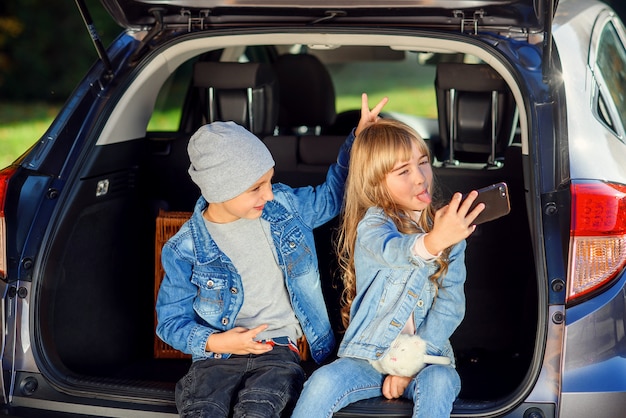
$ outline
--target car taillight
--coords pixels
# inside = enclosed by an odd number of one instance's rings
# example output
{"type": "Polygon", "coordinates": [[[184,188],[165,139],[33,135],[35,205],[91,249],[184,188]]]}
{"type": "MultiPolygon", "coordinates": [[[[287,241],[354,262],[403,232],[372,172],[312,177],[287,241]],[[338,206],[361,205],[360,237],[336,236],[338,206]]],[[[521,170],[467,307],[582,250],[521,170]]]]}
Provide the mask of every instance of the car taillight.
{"type": "Polygon", "coordinates": [[[569,256],[567,301],[569,302],[598,290],[612,281],[626,264],[626,185],[593,181],[573,181],[571,185],[572,201],[572,209],[569,256]]]}
{"type": "Polygon", "coordinates": [[[4,212],[6,195],[7,193],[9,180],[15,172],[15,168],[10,167],[0,171],[0,279],[6,278],[8,269],[7,260],[6,233],[5,213],[4,212]]]}

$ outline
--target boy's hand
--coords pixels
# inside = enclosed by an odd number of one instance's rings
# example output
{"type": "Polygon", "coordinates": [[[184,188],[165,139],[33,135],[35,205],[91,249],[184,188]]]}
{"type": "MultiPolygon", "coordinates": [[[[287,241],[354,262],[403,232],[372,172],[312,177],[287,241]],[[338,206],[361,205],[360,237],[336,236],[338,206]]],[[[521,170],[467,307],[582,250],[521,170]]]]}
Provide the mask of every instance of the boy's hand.
{"type": "Polygon", "coordinates": [[[241,327],[236,327],[230,330],[224,332],[211,334],[207,340],[205,350],[209,352],[220,353],[228,353],[241,355],[250,354],[262,354],[272,350],[272,345],[264,343],[260,343],[254,340],[258,334],[265,330],[268,326],[265,324],[252,329],[248,329],[241,327]]]}
{"type": "Polygon", "coordinates": [[[369,109],[367,93],[363,93],[362,98],[361,117],[355,132],[356,136],[364,129],[377,121],[379,117],[379,113],[386,104],[389,98],[385,97],[371,110],[369,109]]]}
{"type": "Polygon", "coordinates": [[[404,392],[408,386],[412,378],[410,377],[387,375],[384,380],[382,388],[382,392],[385,398],[390,399],[395,399],[401,397],[404,392]]]}

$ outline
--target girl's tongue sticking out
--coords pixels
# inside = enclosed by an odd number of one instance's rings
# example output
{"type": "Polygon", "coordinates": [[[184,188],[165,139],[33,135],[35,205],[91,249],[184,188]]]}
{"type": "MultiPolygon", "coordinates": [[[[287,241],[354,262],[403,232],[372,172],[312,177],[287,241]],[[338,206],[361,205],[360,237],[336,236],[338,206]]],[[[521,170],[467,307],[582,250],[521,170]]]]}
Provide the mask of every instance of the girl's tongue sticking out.
{"type": "Polygon", "coordinates": [[[432,199],[430,193],[429,194],[428,190],[424,190],[424,191],[417,195],[418,200],[428,204],[431,203],[432,199]]]}

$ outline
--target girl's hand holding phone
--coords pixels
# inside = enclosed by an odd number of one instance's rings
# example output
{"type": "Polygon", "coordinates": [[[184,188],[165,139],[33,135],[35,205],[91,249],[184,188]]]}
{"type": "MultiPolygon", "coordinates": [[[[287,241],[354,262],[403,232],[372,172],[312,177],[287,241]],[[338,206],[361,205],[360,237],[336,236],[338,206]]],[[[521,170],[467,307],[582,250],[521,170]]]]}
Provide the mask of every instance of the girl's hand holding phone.
{"type": "Polygon", "coordinates": [[[474,221],[485,208],[485,203],[480,203],[474,208],[470,210],[474,201],[478,196],[478,192],[474,190],[467,195],[464,200],[461,193],[455,193],[452,198],[449,204],[439,209],[435,214],[433,229],[424,237],[424,244],[427,250],[432,254],[438,254],[447,248],[467,238],[476,228],[474,221]]]}

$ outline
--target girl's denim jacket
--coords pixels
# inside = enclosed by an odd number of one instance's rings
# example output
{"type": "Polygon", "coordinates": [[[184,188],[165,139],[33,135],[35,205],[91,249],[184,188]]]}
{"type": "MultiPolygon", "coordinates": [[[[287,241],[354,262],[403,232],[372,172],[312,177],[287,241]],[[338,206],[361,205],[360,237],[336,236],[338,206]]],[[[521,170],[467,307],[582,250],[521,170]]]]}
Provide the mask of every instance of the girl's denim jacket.
{"type": "Polygon", "coordinates": [[[413,255],[412,248],[419,234],[402,234],[380,208],[374,207],[369,209],[358,225],[355,252],[356,286],[356,296],[351,306],[351,320],[339,349],[338,356],[375,360],[382,356],[402,330],[412,314],[417,334],[427,342],[427,354],[448,356],[454,365],[454,357],[449,338],[463,319],[465,312],[464,284],[466,275],[464,260],[465,240],[452,247],[448,270],[437,293],[429,278],[437,269],[434,261],[426,261],[413,255]]]}
{"type": "MultiPolygon", "coordinates": [[[[190,220],[164,245],[161,258],[165,273],[156,302],[157,320],[156,333],[162,340],[180,351],[191,354],[194,361],[206,358],[228,358],[231,354],[219,354],[205,351],[206,341],[212,333],[225,331],[233,328],[244,299],[241,278],[231,261],[217,246],[206,228],[202,215],[208,204],[201,196],[190,220]]],[[[354,137],[352,133],[341,148],[336,164],[331,165],[326,178],[326,182],[316,187],[292,188],[282,184],[273,184],[274,200],[266,203],[261,217],[270,223],[271,234],[293,308],[309,344],[313,359],[318,362],[323,361],[333,349],[335,342],[322,293],[313,234],[313,229],[329,221],[339,214],[342,204],[350,150],[354,137]]],[[[246,293],[245,297],[255,297],[246,293]]]]}

